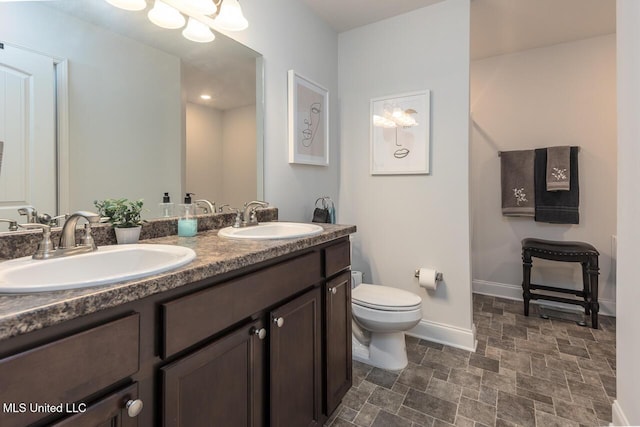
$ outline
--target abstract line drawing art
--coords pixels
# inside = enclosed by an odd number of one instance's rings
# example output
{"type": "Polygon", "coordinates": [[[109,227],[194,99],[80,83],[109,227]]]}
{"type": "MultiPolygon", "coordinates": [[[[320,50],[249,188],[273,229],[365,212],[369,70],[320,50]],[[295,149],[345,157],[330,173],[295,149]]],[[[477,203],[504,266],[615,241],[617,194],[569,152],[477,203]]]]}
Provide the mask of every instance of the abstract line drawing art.
{"type": "Polygon", "coordinates": [[[415,92],[372,99],[370,105],[371,128],[370,151],[371,167],[370,171],[372,175],[417,174],[429,174],[430,114],[430,91],[425,91],[415,92]]]}
{"type": "Polygon", "coordinates": [[[289,69],[288,76],[289,163],[325,166],[329,165],[329,152],[328,109],[329,97],[328,90],[293,71],[289,69]]]}

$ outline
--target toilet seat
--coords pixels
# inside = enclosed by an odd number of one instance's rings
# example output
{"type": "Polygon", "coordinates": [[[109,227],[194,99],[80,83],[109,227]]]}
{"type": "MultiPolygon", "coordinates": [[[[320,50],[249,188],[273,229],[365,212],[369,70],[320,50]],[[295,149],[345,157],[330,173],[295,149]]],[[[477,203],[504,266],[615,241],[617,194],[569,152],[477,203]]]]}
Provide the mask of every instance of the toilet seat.
{"type": "Polygon", "coordinates": [[[366,284],[360,284],[352,290],[352,302],[357,305],[368,308],[383,311],[411,311],[420,308],[422,300],[418,295],[401,289],[378,285],[366,284]]]}

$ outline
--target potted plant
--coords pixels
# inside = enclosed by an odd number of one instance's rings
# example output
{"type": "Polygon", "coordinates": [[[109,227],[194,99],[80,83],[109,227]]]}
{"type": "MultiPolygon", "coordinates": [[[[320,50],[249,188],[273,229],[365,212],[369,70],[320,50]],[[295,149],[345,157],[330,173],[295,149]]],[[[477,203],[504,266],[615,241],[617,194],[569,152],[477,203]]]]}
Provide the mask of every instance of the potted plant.
{"type": "Polygon", "coordinates": [[[143,200],[131,201],[125,198],[119,199],[107,199],[100,201],[94,201],[94,204],[101,216],[108,217],[111,224],[115,231],[118,244],[136,243],[139,239],[142,224],[141,213],[143,205],[143,200]]]}

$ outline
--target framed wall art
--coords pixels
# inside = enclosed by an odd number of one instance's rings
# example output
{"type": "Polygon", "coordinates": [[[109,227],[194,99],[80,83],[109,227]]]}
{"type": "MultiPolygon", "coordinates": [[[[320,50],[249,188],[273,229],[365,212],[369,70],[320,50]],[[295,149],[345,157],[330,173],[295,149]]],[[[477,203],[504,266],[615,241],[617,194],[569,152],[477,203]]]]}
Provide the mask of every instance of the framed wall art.
{"type": "Polygon", "coordinates": [[[430,90],[414,92],[372,99],[370,105],[371,128],[370,135],[370,173],[374,175],[429,174],[430,132],[430,90]]]}
{"type": "Polygon", "coordinates": [[[288,116],[289,138],[289,163],[328,166],[329,162],[329,113],[328,109],[329,103],[329,94],[327,89],[298,74],[293,70],[288,70],[288,116]]]}

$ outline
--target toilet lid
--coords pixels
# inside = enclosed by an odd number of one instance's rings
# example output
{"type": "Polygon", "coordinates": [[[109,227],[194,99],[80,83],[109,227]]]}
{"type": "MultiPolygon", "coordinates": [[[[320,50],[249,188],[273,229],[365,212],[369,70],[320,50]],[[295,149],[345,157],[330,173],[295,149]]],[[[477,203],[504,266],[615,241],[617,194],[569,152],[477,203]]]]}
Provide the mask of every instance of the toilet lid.
{"type": "Polygon", "coordinates": [[[420,307],[422,302],[421,298],[416,294],[401,289],[385,286],[366,284],[361,284],[352,290],[352,302],[361,306],[377,309],[398,311],[403,310],[409,311],[420,307]]]}

